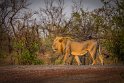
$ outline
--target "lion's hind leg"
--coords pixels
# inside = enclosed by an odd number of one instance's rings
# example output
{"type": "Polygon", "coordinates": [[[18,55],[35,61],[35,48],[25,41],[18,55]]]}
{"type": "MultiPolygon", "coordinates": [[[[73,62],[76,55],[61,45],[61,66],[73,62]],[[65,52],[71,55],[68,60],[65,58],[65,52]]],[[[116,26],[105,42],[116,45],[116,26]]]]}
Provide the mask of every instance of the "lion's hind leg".
{"type": "Polygon", "coordinates": [[[92,65],[96,64],[96,47],[92,47],[89,51],[89,53],[92,59],[93,60],[92,65]]]}
{"type": "Polygon", "coordinates": [[[103,55],[99,55],[99,58],[102,65],[104,65],[103,55]]]}

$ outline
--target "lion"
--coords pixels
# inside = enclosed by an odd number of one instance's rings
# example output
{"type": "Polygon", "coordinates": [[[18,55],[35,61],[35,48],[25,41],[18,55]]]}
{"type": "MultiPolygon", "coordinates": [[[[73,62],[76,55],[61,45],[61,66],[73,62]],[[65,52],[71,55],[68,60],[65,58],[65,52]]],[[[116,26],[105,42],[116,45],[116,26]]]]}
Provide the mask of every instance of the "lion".
{"type": "Polygon", "coordinates": [[[56,37],[53,42],[53,43],[52,47],[53,51],[64,54],[64,61],[63,61],[65,65],[66,60],[69,55],[73,55],[76,60],[76,63],[77,61],[78,65],[81,65],[81,60],[80,62],[79,56],[83,56],[88,53],[89,53],[90,57],[91,57],[93,62],[92,61],[92,65],[96,64],[96,56],[98,55],[100,61],[103,66],[104,62],[103,64],[103,58],[101,54],[99,45],[98,44],[97,40],[92,39],[79,42],[75,41],[69,37],[56,37]]]}

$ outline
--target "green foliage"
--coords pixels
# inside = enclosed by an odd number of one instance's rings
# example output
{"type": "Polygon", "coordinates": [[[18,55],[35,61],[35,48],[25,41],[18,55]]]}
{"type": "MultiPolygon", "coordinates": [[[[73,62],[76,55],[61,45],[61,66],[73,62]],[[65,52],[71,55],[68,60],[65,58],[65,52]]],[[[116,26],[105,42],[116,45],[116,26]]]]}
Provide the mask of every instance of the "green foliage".
{"type": "Polygon", "coordinates": [[[52,51],[52,47],[50,46],[52,46],[53,38],[48,36],[49,37],[46,37],[43,41],[42,39],[43,43],[43,47],[45,50],[46,51],[52,51]]]}
{"type": "Polygon", "coordinates": [[[19,40],[21,41],[15,42],[14,47],[16,51],[17,51],[19,55],[18,54],[19,58],[19,63],[22,64],[32,64],[36,65],[37,64],[43,64],[43,62],[38,59],[37,58],[36,52],[38,51],[39,47],[39,46],[38,42],[33,42],[30,44],[28,44],[28,47],[26,47],[27,45],[23,40],[19,40]]]}
{"type": "MultiPolygon", "coordinates": [[[[89,37],[98,39],[103,38],[105,41],[99,41],[105,44],[103,45],[105,46],[107,51],[109,51],[110,54],[113,59],[117,59],[124,62],[124,13],[124,1],[122,0],[116,0],[118,1],[117,6],[116,6],[112,8],[110,4],[110,7],[108,2],[104,0],[100,0],[106,5],[102,8],[96,9],[95,10],[91,12],[87,12],[82,9],[84,8],[80,8],[80,10],[76,12],[72,11],[70,20],[68,20],[61,15],[60,16],[56,15],[52,12],[55,8],[54,7],[52,11],[50,7],[50,11],[46,10],[45,12],[49,12],[50,13],[45,16],[46,18],[41,21],[41,25],[34,20],[34,25],[29,22],[30,17],[26,20],[24,21],[20,19],[21,21],[14,19],[13,20],[13,24],[15,27],[15,36],[13,36],[12,31],[12,27],[8,27],[8,29],[0,26],[0,58],[5,56],[9,56],[12,58],[14,57],[18,59],[18,64],[43,64],[47,63],[47,60],[49,60],[48,63],[55,64],[62,64],[62,56],[59,58],[57,58],[58,55],[53,53],[52,50],[52,43],[54,38],[52,37],[60,35],[65,36],[69,36],[75,39],[76,40],[80,41],[88,39],[88,35],[89,37]],[[41,32],[43,33],[42,39],[40,39],[41,35],[40,31],[41,32]],[[43,59],[44,60],[37,59],[39,58],[38,54],[42,56],[39,57],[43,59]],[[62,19],[60,20],[57,19],[62,19]],[[48,55],[46,56],[43,55],[48,55]]],[[[71,63],[71,60],[67,61],[71,63]]],[[[9,24],[6,26],[9,26],[10,22],[9,24]]],[[[58,13],[59,15],[59,10],[58,13]]]]}
{"type": "Polygon", "coordinates": [[[72,12],[72,17],[74,18],[75,22],[77,22],[81,21],[81,16],[78,12],[74,12],[73,14],[72,12]]]}
{"type": "Polygon", "coordinates": [[[7,56],[10,51],[10,49],[8,48],[10,45],[9,38],[10,38],[7,32],[5,32],[5,27],[4,29],[1,25],[0,27],[0,58],[5,58],[5,56],[7,56]]]}
{"type": "MultiPolygon", "coordinates": [[[[124,36],[123,38],[124,34],[124,7],[123,9],[124,1],[122,0],[117,0],[116,6],[114,8],[113,6],[113,11],[111,7],[111,10],[112,12],[114,12],[112,16],[108,15],[104,16],[109,19],[107,21],[108,23],[107,24],[108,28],[105,30],[109,33],[104,36],[108,37],[110,38],[106,38],[106,42],[105,40],[104,44],[106,48],[108,52],[109,50],[110,56],[113,60],[116,59],[119,61],[117,62],[124,62],[124,55],[123,57],[124,53],[124,36]]],[[[109,3],[104,3],[105,5],[106,6],[105,9],[107,13],[108,11],[107,12],[107,7],[106,5],[109,5],[109,3]]],[[[111,5],[109,6],[110,8],[111,6],[111,5]]],[[[105,0],[101,0],[103,1],[105,0]]],[[[109,13],[111,13],[110,11],[109,13]]]]}
{"type": "Polygon", "coordinates": [[[113,21],[116,25],[116,29],[113,30],[113,37],[112,41],[113,45],[113,53],[117,56],[120,61],[123,61],[124,64],[124,9],[123,4],[124,6],[124,1],[122,0],[116,5],[118,6],[117,11],[118,13],[113,17],[113,21]]]}
{"type": "Polygon", "coordinates": [[[112,49],[112,52],[116,55],[120,61],[124,61],[124,56],[123,56],[124,55],[124,33],[123,32],[124,32],[124,29],[121,29],[119,32],[115,32],[115,34],[112,35],[114,36],[113,40],[112,40],[112,43],[113,43],[113,49],[112,49]],[[116,35],[115,35],[116,34],[116,35]]]}

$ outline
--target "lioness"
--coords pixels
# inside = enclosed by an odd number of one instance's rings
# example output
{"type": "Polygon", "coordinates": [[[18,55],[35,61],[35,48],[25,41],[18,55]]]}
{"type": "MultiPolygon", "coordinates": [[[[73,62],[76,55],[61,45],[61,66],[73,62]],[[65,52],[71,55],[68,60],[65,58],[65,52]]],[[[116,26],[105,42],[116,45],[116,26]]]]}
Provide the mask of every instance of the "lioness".
{"type": "Polygon", "coordinates": [[[64,54],[64,64],[67,58],[67,56],[72,55],[75,57],[76,61],[78,64],[79,65],[81,65],[81,62],[78,56],[82,56],[86,54],[87,53],[89,53],[93,61],[92,65],[94,65],[96,63],[95,58],[96,60],[96,55],[100,54],[99,55],[100,62],[101,62],[103,66],[103,60],[102,56],[100,52],[100,48],[97,54],[97,52],[98,46],[99,48],[97,41],[92,39],[90,40],[83,41],[81,42],[77,42],[73,40],[69,37],[56,37],[53,42],[52,49],[57,52],[64,54]]]}

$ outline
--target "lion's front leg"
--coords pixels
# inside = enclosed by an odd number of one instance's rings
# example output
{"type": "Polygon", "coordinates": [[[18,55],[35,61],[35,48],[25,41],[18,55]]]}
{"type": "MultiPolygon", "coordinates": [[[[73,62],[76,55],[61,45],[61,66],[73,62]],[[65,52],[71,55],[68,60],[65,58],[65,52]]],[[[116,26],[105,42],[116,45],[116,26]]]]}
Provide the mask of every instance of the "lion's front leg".
{"type": "Polygon", "coordinates": [[[69,56],[70,52],[70,49],[68,48],[67,47],[65,52],[63,64],[65,64],[68,56],[69,56]]]}
{"type": "Polygon", "coordinates": [[[79,66],[80,64],[81,66],[81,62],[78,56],[76,55],[75,54],[75,58],[79,66]]]}
{"type": "Polygon", "coordinates": [[[66,53],[64,56],[63,64],[66,64],[67,56],[70,54],[66,53]]]}

